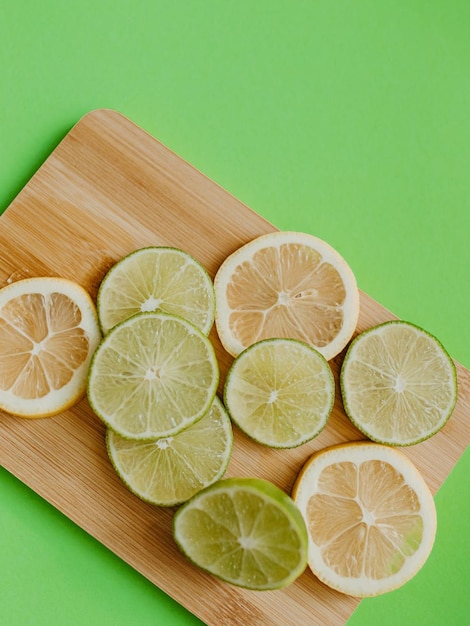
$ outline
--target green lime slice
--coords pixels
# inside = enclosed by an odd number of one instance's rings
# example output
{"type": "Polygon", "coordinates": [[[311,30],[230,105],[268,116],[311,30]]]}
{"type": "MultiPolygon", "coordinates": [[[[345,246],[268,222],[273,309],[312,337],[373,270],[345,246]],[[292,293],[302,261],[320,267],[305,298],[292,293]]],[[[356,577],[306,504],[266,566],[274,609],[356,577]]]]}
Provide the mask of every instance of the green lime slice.
{"type": "Polygon", "coordinates": [[[267,339],[258,342],[243,351],[234,361],[227,375],[224,392],[225,403],[231,417],[241,430],[258,442],[271,447],[280,448],[289,448],[301,445],[318,435],[325,425],[333,407],[335,388],[333,374],[325,358],[313,347],[294,339],[267,339]]]}
{"type": "Polygon", "coordinates": [[[220,400],[216,396],[209,412],[194,424],[175,435],[150,441],[142,441],[130,440],[122,437],[110,429],[107,430],[107,448],[109,456],[117,473],[129,489],[140,498],[153,504],[161,506],[172,506],[186,501],[202,489],[221,478],[225,472],[230,458],[233,439],[231,422],[220,400]]]}
{"type": "Polygon", "coordinates": [[[345,411],[353,423],[368,437],[376,442],[400,446],[412,445],[429,438],[443,427],[451,415],[457,399],[457,379],[455,366],[451,358],[439,341],[426,331],[409,322],[394,320],[373,327],[357,336],[348,349],[341,369],[340,382],[345,411]]]}
{"type": "Polygon", "coordinates": [[[208,412],[216,393],[219,377],[219,370],[213,346],[207,337],[188,321],[169,314],[156,312],[137,314],[114,327],[104,338],[95,352],[90,367],[87,392],[91,407],[107,426],[123,437],[135,439],[152,439],[171,436],[190,426],[208,412]]]}
{"type": "Polygon", "coordinates": [[[213,283],[205,268],[187,252],[176,248],[153,246],[139,249],[124,257],[109,270],[100,285],[97,301],[98,315],[103,332],[107,332],[117,324],[137,313],[159,310],[182,317],[197,326],[204,334],[208,334],[214,322],[215,308],[215,300],[213,283]]]}
{"type": "Polygon", "coordinates": [[[291,498],[271,482],[255,478],[231,478],[221,480],[200,492],[183,505],[175,514],[173,531],[175,540],[182,552],[196,565],[228,583],[255,590],[277,589],[289,585],[304,571],[307,563],[308,539],[307,530],[301,514],[291,498]]]}

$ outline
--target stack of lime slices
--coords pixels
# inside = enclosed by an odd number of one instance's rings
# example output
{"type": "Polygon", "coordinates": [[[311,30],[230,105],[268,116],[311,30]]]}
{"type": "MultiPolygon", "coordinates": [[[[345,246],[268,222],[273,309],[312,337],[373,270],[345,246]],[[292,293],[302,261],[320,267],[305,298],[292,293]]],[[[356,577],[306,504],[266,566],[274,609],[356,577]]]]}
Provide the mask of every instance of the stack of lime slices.
{"type": "Polygon", "coordinates": [[[231,452],[233,436],[229,419],[223,406],[216,396],[219,379],[219,371],[214,349],[207,335],[213,323],[214,297],[212,283],[204,268],[186,252],[173,248],[147,247],[130,254],[112,267],[101,284],[98,297],[98,313],[101,326],[107,333],[92,357],[88,382],[88,398],[91,406],[108,428],[107,441],[108,452],[115,469],[126,485],[138,496],[158,505],[171,506],[186,500],[198,491],[220,478],[226,470],[231,452]]]}

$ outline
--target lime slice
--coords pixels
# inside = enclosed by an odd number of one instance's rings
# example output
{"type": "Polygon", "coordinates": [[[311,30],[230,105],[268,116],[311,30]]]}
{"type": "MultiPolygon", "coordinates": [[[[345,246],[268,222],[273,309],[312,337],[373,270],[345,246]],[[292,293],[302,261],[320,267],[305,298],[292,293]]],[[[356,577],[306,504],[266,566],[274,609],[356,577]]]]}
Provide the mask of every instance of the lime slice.
{"type": "Polygon", "coordinates": [[[158,506],[172,506],[184,502],[201,490],[222,477],[230,459],[233,437],[230,420],[220,400],[216,397],[209,412],[193,425],[175,435],[150,441],[138,441],[125,439],[110,429],[107,430],[107,447],[110,458],[117,473],[129,489],[140,498],[158,506]]]}
{"type": "Polygon", "coordinates": [[[419,327],[405,321],[390,321],[374,327],[357,336],[348,349],[343,364],[340,377],[341,389],[345,411],[354,424],[368,437],[377,442],[403,446],[415,444],[429,438],[442,428],[451,415],[457,399],[457,385],[456,368],[451,358],[437,339],[419,327]]]}
{"type": "Polygon", "coordinates": [[[271,447],[286,448],[298,446],[314,438],[324,428],[333,407],[335,388],[333,375],[327,361],[317,350],[302,342],[291,339],[267,339],[254,344],[242,352],[234,361],[227,375],[224,392],[225,404],[233,421],[249,436],[258,442],[271,447]]]}
{"type": "Polygon", "coordinates": [[[214,349],[208,338],[192,324],[173,315],[155,312],[137,314],[113,328],[104,338],[96,350],[91,363],[88,384],[88,397],[92,408],[105,424],[123,437],[138,439],[152,439],[171,436],[194,423],[208,411],[214,398],[218,384],[219,372],[214,349]]]}
{"type": "Polygon", "coordinates": [[[180,549],[193,563],[228,583],[255,590],[277,589],[289,585],[304,571],[307,562],[308,538],[306,527],[301,514],[289,496],[269,481],[253,478],[230,478],[221,480],[200,492],[180,508],[174,516],[174,538],[180,549]]]}
{"type": "Polygon", "coordinates": [[[196,325],[204,334],[208,334],[213,324],[215,311],[214,287],[210,277],[204,267],[189,254],[182,250],[170,247],[146,247],[132,252],[111,268],[104,278],[99,289],[97,301],[98,315],[103,332],[107,332],[118,323],[137,313],[159,310],[180,316],[196,325]]]}
{"type": "Polygon", "coordinates": [[[308,459],[298,476],[293,489],[293,498],[304,517],[309,533],[309,566],[321,581],[340,592],[357,597],[375,596],[397,589],[411,579],[424,565],[433,547],[436,531],[436,510],[432,494],[420,473],[404,453],[393,447],[363,441],[341,444],[318,451],[308,459]]]}

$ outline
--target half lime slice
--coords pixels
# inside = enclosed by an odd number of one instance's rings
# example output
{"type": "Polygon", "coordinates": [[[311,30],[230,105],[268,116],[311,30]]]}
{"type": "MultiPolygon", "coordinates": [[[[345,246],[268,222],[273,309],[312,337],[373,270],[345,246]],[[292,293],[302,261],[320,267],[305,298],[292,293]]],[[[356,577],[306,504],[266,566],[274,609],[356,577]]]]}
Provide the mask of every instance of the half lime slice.
{"type": "Polygon", "coordinates": [[[227,478],[219,481],[195,495],[178,510],[174,518],[174,538],[180,549],[193,563],[228,583],[255,590],[277,589],[289,585],[303,572],[307,564],[308,538],[305,523],[297,507],[287,494],[270,482],[255,478],[227,478]]]}

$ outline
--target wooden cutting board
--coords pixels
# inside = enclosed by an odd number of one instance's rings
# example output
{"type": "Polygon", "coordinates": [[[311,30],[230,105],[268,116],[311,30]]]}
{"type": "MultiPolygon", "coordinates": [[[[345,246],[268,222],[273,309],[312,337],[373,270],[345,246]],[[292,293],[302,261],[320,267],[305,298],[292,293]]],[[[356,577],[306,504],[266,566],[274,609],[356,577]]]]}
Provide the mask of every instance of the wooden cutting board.
{"type": "MultiPolygon", "coordinates": [[[[77,280],[95,297],[101,280],[111,265],[132,250],[147,245],[170,245],[185,249],[205,265],[212,277],[226,256],[256,236],[276,229],[270,224],[127,119],[110,109],[91,112],[77,123],[0,218],[0,286],[27,276],[56,275],[77,280]]],[[[325,626],[345,623],[359,600],[337,593],[320,584],[308,570],[290,587],[281,591],[251,592],[226,585],[196,569],[185,560],[172,541],[171,530],[172,510],[160,509],[140,501],[125,488],[112,469],[105,450],[103,427],[84,399],[70,410],[53,418],[31,421],[0,414],[0,464],[206,623],[238,626],[320,624],[325,626]]],[[[266,477],[289,493],[299,469],[312,452],[335,443],[363,438],[344,415],[338,389],[334,410],[326,428],[315,441],[288,452],[265,449],[236,432],[233,454],[227,475],[266,477]]],[[[404,450],[422,472],[434,493],[440,486],[470,441],[470,373],[458,363],[459,399],[453,415],[443,430],[432,439],[404,450]]],[[[362,292],[358,332],[395,316],[362,292]]],[[[213,330],[211,336],[220,362],[222,383],[231,361],[213,330]]],[[[330,363],[337,379],[341,355],[330,363]]]]}

